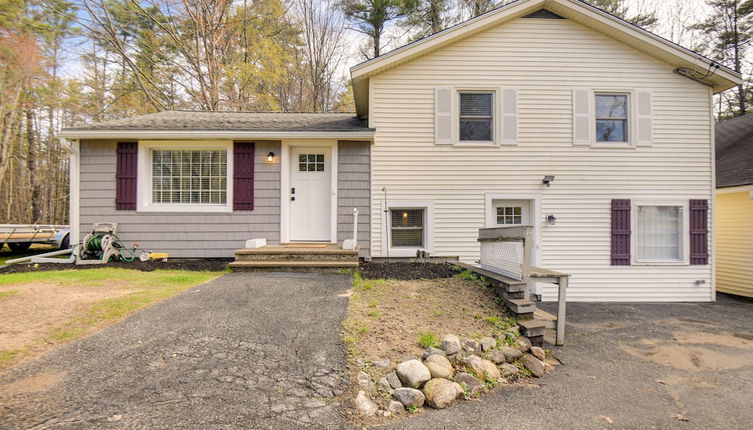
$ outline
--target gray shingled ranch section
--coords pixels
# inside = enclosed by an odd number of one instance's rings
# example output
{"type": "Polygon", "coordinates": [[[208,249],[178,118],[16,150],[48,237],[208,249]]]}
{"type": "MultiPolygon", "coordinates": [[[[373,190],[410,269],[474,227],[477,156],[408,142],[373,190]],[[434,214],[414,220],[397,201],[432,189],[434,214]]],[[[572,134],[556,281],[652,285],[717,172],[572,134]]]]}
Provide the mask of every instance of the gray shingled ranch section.
{"type": "Polygon", "coordinates": [[[185,111],[165,111],[163,112],[137,116],[76,127],[66,128],[65,131],[88,130],[178,130],[264,131],[355,132],[369,131],[367,121],[357,118],[354,113],[267,113],[233,112],[185,111]]]}

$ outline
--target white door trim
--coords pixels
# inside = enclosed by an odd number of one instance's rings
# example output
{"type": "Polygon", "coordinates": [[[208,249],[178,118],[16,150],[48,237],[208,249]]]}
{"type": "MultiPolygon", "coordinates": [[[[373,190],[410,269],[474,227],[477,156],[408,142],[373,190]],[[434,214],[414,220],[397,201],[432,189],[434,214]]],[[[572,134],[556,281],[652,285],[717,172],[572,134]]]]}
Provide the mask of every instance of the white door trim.
{"type": "Polygon", "coordinates": [[[280,241],[283,243],[290,241],[290,203],[291,147],[321,147],[325,146],[331,148],[331,161],[330,166],[331,170],[331,214],[330,241],[337,244],[337,235],[338,181],[338,141],[333,139],[282,139],[281,144],[280,165],[281,169],[280,184],[280,241]]]}
{"type": "Polygon", "coordinates": [[[518,194],[514,193],[485,193],[485,227],[489,228],[493,227],[497,227],[493,201],[496,200],[526,200],[531,201],[529,219],[533,221],[535,246],[533,257],[533,265],[539,265],[541,261],[541,222],[542,218],[541,207],[541,194],[527,193],[522,193],[518,194]]]}

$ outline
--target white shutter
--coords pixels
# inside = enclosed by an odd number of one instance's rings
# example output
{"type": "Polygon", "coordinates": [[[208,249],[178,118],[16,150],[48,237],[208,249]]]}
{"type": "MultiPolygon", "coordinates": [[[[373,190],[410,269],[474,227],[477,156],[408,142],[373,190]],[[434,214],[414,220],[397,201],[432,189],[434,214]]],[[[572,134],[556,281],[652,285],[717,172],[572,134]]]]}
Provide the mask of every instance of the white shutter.
{"type": "Polygon", "coordinates": [[[516,145],[518,140],[518,127],[517,123],[518,111],[518,93],[516,89],[502,88],[498,92],[501,102],[500,116],[501,120],[500,122],[501,136],[500,143],[504,145],[516,145]]]}
{"type": "Polygon", "coordinates": [[[637,133],[637,137],[636,142],[637,146],[651,146],[653,138],[652,135],[652,96],[650,92],[644,91],[636,91],[637,133]]]}
{"type": "Polygon", "coordinates": [[[453,112],[453,89],[448,87],[435,88],[435,144],[453,144],[452,134],[453,112]]]}
{"type": "Polygon", "coordinates": [[[593,109],[592,92],[588,89],[573,89],[573,143],[575,145],[590,145],[593,141],[593,129],[595,126],[595,122],[593,109]]]}

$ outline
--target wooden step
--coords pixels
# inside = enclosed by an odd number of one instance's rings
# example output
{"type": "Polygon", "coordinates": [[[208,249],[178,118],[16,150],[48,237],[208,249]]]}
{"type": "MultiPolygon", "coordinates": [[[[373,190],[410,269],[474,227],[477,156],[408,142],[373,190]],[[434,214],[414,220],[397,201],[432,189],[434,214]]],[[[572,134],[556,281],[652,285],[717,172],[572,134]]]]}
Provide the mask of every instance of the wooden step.
{"type": "Polygon", "coordinates": [[[533,319],[531,320],[518,321],[518,325],[523,335],[530,338],[533,337],[544,336],[547,327],[544,322],[533,319]]]}
{"type": "Polygon", "coordinates": [[[504,299],[505,303],[508,308],[512,312],[516,314],[533,314],[536,309],[536,304],[526,299],[504,299]]]}
{"type": "Polygon", "coordinates": [[[337,247],[309,248],[294,247],[274,246],[263,246],[265,247],[255,248],[239,249],[234,251],[235,255],[318,255],[358,255],[358,247],[354,250],[347,250],[337,247]]]}
{"type": "Polygon", "coordinates": [[[358,261],[238,261],[229,263],[230,268],[235,269],[268,268],[345,268],[357,268],[359,264],[358,261]]]}
{"type": "Polygon", "coordinates": [[[554,315],[541,309],[537,308],[534,313],[534,320],[539,321],[545,324],[546,328],[552,329],[556,328],[557,317],[554,315]]]}

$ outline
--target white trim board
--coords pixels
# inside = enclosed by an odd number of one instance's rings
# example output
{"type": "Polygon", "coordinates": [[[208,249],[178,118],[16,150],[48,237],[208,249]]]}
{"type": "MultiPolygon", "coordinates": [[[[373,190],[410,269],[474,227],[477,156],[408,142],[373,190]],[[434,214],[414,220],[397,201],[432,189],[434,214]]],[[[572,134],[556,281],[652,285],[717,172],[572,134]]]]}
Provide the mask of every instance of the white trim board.
{"type": "Polygon", "coordinates": [[[330,239],[332,243],[337,243],[338,175],[338,157],[339,141],[331,139],[281,139],[280,170],[280,243],[286,243],[290,242],[290,189],[290,183],[291,147],[320,147],[324,146],[331,147],[331,197],[331,235],[330,239]]]}
{"type": "Polygon", "coordinates": [[[70,231],[69,236],[69,242],[71,246],[78,244],[81,239],[80,236],[80,150],[80,142],[77,140],[73,140],[70,145],[72,151],[69,163],[69,227],[70,231]]]}

